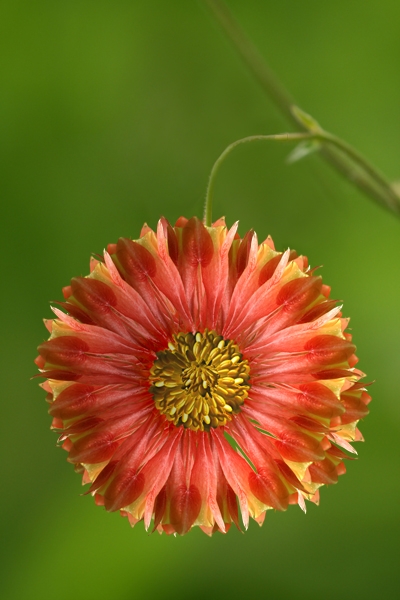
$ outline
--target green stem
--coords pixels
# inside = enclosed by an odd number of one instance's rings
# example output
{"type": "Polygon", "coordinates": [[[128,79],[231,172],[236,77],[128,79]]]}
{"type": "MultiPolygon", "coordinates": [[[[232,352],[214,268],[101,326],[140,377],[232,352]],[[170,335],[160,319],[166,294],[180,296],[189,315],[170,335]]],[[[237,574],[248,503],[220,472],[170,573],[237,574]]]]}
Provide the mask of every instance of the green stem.
{"type": "MultiPolygon", "coordinates": [[[[317,141],[325,145],[335,147],[348,158],[353,164],[362,169],[373,179],[376,185],[383,188],[387,185],[386,181],[374,167],[369,163],[353,148],[347,142],[319,128],[311,132],[294,133],[290,133],[270,135],[256,135],[250,136],[237,140],[229,145],[221,154],[213,165],[209,179],[206,195],[204,214],[204,222],[206,226],[211,226],[212,222],[212,208],[215,183],[216,177],[222,164],[229,154],[239,145],[255,141],[269,141],[290,142],[317,141]]],[[[398,204],[391,209],[398,213],[399,207],[398,204]]]]}
{"type": "MultiPolygon", "coordinates": [[[[314,139],[316,139],[315,121],[311,119],[311,125],[301,117],[305,114],[296,108],[296,103],[288,92],[267,64],[231,14],[223,0],[203,0],[249,69],[267,94],[291,123],[305,131],[314,133],[314,139]]],[[[319,137],[323,132],[323,144],[321,153],[327,161],[351,182],[382,206],[399,216],[400,212],[400,198],[388,180],[381,174],[377,168],[368,161],[357,151],[345,142],[318,127],[319,137]]]]}
{"type": "Polygon", "coordinates": [[[262,56],[234,18],[226,5],[222,0],[203,0],[204,4],[208,7],[216,21],[218,22],[248,68],[261,85],[266,93],[275,103],[285,115],[287,119],[297,125],[298,124],[292,112],[291,108],[296,103],[275,74],[265,62],[262,56]]]}
{"type": "Polygon", "coordinates": [[[367,178],[362,177],[357,179],[357,172],[350,168],[346,172],[348,178],[365,192],[370,193],[371,197],[379,202],[379,204],[399,216],[400,214],[400,199],[391,184],[379,170],[354,148],[345,141],[334,135],[324,131],[320,139],[337,148],[342,152],[356,165],[360,168],[362,172],[367,178]],[[371,187],[369,187],[368,180],[370,177],[371,187]],[[367,185],[367,189],[362,186],[367,185]]]}
{"type": "Polygon", "coordinates": [[[307,133],[287,133],[289,134],[265,135],[259,135],[249,136],[235,141],[228,146],[217,159],[212,168],[209,179],[207,188],[204,212],[204,224],[207,226],[211,226],[212,222],[212,208],[216,176],[222,164],[227,156],[239,145],[255,141],[302,141],[312,139],[315,135],[307,133]]]}

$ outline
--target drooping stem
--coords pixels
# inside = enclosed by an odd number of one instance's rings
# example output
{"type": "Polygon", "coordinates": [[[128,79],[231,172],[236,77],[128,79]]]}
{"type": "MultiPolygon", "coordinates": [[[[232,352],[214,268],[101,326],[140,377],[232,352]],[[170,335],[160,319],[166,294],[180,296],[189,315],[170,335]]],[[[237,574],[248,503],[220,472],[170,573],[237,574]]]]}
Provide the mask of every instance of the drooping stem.
{"type": "MultiPolygon", "coordinates": [[[[325,131],[315,123],[309,125],[314,129],[311,132],[289,133],[270,135],[256,135],[250,136],[237,140],[229,145],[221,154],[213,165],[210,175],[207,188],[204,212],[204,224],[211,227],[212,221],[212,209],[215,181],[221,165],[230,153],[239,145],[256,141],[299,142],[314,141],[326,146],[326,148],[334,148],[341,152],[343,156],[357,168],[365,172],[374,182],[376,186],[381,186],[383,191],[387,184],[386,181],[380,173],[358,153],[358,151],[341,139],[325,131]]],[[[393,207],[393,211],[398,214],[399,208],[399,204],[393,207]]]]}
{"type": "Polygon", "coordinates": [[[211,226],[212,222],[212,210],[214,191],[215,181],[221,165],[230,153],[239,145],[256,141],[302,141],[312,139],[312,134],[304,133],[291,133],[289,134],[265,135],[258,135],[250,136],[237,140],[229,145],[221,154],[213,165],[208,182],[204,211],[204,224],[207,226],[211,226]]]}
{"type": "MultiPolygon", "coordinates": [[[[318,130],[323,131],[311,117],[308,121],[302,117],[306,114],[297,108],[296,103],[277,77],[273,72],[234,18],[223,0],[203,0],[249,69],[261,85],[263,89],[290,122],[301,130],[316,133],[315,124],[318,130]]],[[[326,160],[353,184],[382,206],[400,217],[400,198],[389,181],[381,174],[377,168],[368,161],[357,151],[342,140],[325,131],[321,146],[321,153],[326,160]]]]}

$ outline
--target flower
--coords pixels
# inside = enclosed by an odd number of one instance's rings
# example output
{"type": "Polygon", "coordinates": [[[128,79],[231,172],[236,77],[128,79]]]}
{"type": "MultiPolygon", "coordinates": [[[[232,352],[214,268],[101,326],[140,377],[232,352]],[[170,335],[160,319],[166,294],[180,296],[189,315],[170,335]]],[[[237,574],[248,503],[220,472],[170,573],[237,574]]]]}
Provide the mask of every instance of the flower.
{"type": "Polygon", "coordinates": [[[364,375],[356,367],[355,347],[336,301],[329,299],[330,290],[302,256],[293,251],[277,252],[270,236],[259,245],[254,230],[239,238],[236,224],[228,230],[222,218],[207,228],[196,218],[179,218],[174,228],[162,217],[155,232],[144,224],[139,240],[122,239],[108,246],[103,258],[92,259],[90,276],[74,278],[64,291],[65,301],[53,309],[57,319],[45,321],[51,338],[39,346],[38,365],[45,382],[54,428],[60,430],[62,444],[98,504],[128,517],[132,526],[143,519],[146,530],[151,525],[160,532],[184,534],[197,524],[207,535],[217,531],[226,532],[234,522],[239,528],[238,504],[245,529],[250,516],[262,525],[267,509],[283,510],[296,502],[305,511],[305,499],[318,503],[320,486],[334,483],[345,470],[343,459],[355,452],[349,442],[362,439],[356,423],[367,414],[368,395],[359,380],[364,375]]]}

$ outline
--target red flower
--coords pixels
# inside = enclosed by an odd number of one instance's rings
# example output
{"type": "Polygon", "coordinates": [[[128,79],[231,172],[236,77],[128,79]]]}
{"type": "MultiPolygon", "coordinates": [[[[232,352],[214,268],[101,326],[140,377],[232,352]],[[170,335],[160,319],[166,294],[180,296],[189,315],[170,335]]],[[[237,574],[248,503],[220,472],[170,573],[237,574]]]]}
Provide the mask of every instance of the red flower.
{"type": "Polygon", "coordinates": [[[259,245],[253,230],[240,239],[236,224],[228,231],[222,219],[208,229],[196,218],[180,218],[174,228],[162,218],[155,233],[145,225],[138,240],[121,239],[104,253],[104,260],[92,260],[90,276],[74,278],[64,291],[65,302],[60,303],[64,311],[54,308],[57,318],[46,322],[51,338],[39,347],[38,365],[44,377],[54,428],[61,430],[61,439],[71,462],[77,466],[97,503],[129,517],[132,526],[142,520],[161,532],[184,534],[197,524],[205,533],[226,532],[233,521],[239,527],[238,504],[245,528],[251,516],[261,525],[268,508],[283,510],[295,502],[305,509],[305,499],[318,502],[319,486],[336,482],[345,469],[343,460],[352,449],[350,441],[363,439],[355,424],[368,413],[366,406],[370,399],[359,381],[363,375],[356,367],[355,348],[346,329],[348,323],[318,275],[308,267],[307,259],[292,251],[276,252],[271,237],[259,245]]]}

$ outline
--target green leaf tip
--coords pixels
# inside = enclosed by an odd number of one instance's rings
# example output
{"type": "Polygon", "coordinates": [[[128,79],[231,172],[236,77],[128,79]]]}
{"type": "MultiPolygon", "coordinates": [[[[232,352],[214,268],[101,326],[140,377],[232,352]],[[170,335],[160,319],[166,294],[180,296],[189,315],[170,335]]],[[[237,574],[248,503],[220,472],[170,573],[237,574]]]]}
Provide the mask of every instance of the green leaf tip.
{"type": "Polygon", "coordinates": [[[317,151],[321,148],[321,144],[316,140],[308,140],[302,142],[295,147],[289,154],[286,159],[286,164],[293,164],[304,158],[317,151]]]}
{"type": "Polygon", "coordinates": [[[318,122],[310,115],[295,105],[292,104],[291,111],[293,115],[298,122],[300,124],[308,131],[315,133],[321,133],[322,129],[318,122]]]}

